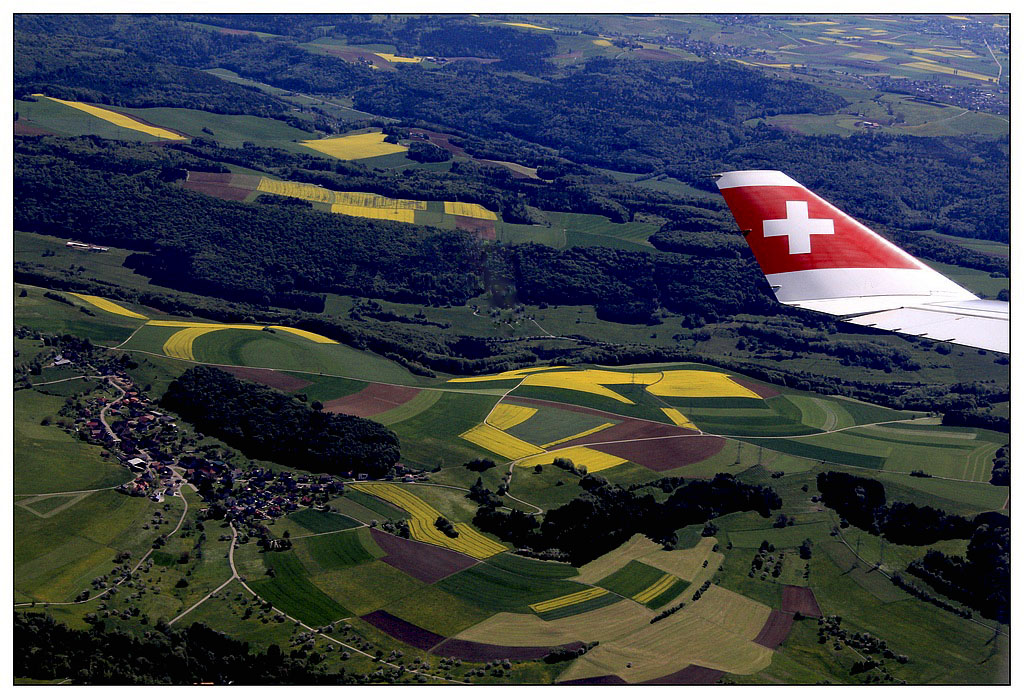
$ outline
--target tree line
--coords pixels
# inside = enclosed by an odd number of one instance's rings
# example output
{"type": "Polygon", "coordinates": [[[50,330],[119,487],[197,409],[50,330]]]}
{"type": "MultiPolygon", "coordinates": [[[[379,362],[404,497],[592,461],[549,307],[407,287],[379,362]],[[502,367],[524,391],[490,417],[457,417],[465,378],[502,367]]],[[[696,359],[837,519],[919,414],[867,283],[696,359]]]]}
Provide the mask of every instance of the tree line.
{"type": "Polygon", "coordinates": [[[252,458],[264,459],[302,470],[325,473],[363,472],[374,478],[383,477],[400,458],[399,441],[395,434],[380,424],[367,419],[316,410],[283,393],[254,383],[242,381],[219,369],[200,365],[188,370],[170,384],[160,404],[195,425],[199,431],[213,435],[252,458]]]}

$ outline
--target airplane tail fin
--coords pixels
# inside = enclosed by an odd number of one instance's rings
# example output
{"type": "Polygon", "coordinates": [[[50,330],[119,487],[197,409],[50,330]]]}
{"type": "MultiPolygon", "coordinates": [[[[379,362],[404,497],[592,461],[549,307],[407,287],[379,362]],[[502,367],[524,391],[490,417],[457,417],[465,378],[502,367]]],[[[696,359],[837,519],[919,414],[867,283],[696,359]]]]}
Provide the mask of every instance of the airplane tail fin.
{"type": "Polygon", "coordinates": [[[1009,352],[1009,303],[983,300],[922,263],[780,171],[731,171],[721,174],[716,182],[779,302],[839,316],[849,323],[1001,352],[1009,352]]]}
{"type": "Polygon", "coordinates": [[[913,304],[978,299],[975,295],[930,268],[780,171],[751,170],[727,172],[718,176],[717,185],[779,301],[783,303],[844,316],[913,304]]]}

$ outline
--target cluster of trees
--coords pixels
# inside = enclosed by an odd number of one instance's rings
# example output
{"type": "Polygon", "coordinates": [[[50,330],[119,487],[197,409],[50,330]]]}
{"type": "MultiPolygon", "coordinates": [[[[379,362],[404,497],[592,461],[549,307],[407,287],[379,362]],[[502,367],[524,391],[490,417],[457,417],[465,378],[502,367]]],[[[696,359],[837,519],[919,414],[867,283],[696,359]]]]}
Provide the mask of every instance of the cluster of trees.
{"type": "Polygon", "coordinates": [[[986,522],[977,527],[970,539],[965,556],[948,555],[935,550],[929,550],[923,558],[910,564],[906,570],[929,584],[936,591],[980,612],[984,616],[1007,624],[1010,620],[1010,541],[1009,518],[995,513],[989,513],[986,522]]]}
{"type": "Polygon", "coordinates": [[[258,458],[309,471],[335,474],[352,471],[367,473],[374,478],[383,476],[394,466],[400,455],[398,437],[384,426],[366,419],[314,410],[291,397],[269,388],[240,380],[214,367],[195,366],[170,384],[160,404],[195,425],[198,430],[215,436],[252,458],[258,458]]]}
{"type": "Polygon", "coordinates": [[[602,476],[590,474],[580,479],[579,483],[585,492],[568,503],[546,512],[539,524],[533,516],[515,509],[508,513],[487,504],[478,509],[473,521],[481,529],[492,533],[522,549],[540,552],[560,552],[574,565],[582,565],[616,548],[635,534],[642,533],[653,539],[672,544],[677,529],[693,524],[702,523],[728,513],[742,511],[754,511],[766,518],[773,509],[781,508],[781,498],[769,487],[744,484],[728,474],[719,474],[710,480],[695,480],[678,487],[661,503],[651,493],[642,493],[611,484],[602,476]]]}
{"type": "Polygon", "coordinates": [[[207,681],[219,685],[235,684],[252,685],[281,684],[293,685],[353,683],[357,678],[347,677],[344,670],[332,675],[317,667],[324,659],[319,653],[286,654],[275,643],[265,651],[254,650],[247,642],[238,641],[201,623],[194,623],[183,629],[173,629],[159,622],[156,629],[140,636],[121,630],[105,630],[102,620],[86,630],[72,629],[47,614],[14,614],[13,626],[14,652],[14,676],[39,680],[71,680],[74,684],[111,685],[196,684],[207,681]]]}
{"type": "Polygon", "coordinates": [[[736,330],[742,339],[736,344],[738,349],[752,350],[765,348],[803,354],[814,353],[837,357],[843,365],[863,366],[890,372],[897,370],[914,371],[920,369],[921,365],[909,351],[886,344],[863,341],[832,340],[828,331],[806,329],[792,324],[780,325],[744,323],[736,330]]]}
{"type": "Polygon", "coordinates": [[[847,522],[870,533],[883,536],[894,544],[923,545],[951,539],[970,539],[976,528],[992,513],[979,515],[973,519],[947,513],[940,509],[897,501],[887,505],[885,489],[882,482],[841,472],[827,471],[817,475],[817,486],[824,504],[835,511],[847,522]]]}
{"type": "Polygon", "coordinates": [[[1006,444],[998,449],[993,460],[993,469],[990,483],[997,485],[1010,486],[1010,445],[1006,444]]]}

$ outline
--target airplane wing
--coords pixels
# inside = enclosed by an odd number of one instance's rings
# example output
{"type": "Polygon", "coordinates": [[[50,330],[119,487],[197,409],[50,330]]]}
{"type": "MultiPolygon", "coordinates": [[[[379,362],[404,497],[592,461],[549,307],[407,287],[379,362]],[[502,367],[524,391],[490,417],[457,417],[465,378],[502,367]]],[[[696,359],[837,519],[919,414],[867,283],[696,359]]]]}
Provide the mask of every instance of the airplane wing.
{"type": "Polygon", "coordinates": [[[778,170],[731,171],[717,175],[718,187],[777,298],[782,303],[841,317],[845,322],[1005,353],[1009,353],[1009,303],[983,300],[910,255],[778,170]]]}

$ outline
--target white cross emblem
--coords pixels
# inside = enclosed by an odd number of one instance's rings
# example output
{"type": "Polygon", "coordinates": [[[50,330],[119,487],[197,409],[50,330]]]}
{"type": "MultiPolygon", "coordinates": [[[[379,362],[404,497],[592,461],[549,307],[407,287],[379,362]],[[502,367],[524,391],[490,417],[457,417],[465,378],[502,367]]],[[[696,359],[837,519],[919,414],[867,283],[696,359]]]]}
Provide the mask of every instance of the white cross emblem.
{"type": "Polygon", "coordinates": [[[834,235],[834,223],[832,219],[810,219],[808,212],[808,203],[804,201],[786,201],[787,218],[783,219],[764,220],[763,225],[764,238],[782,236],[788,236],[789,254],[811,253],[811,235],[820,234],[834,235]]]}

